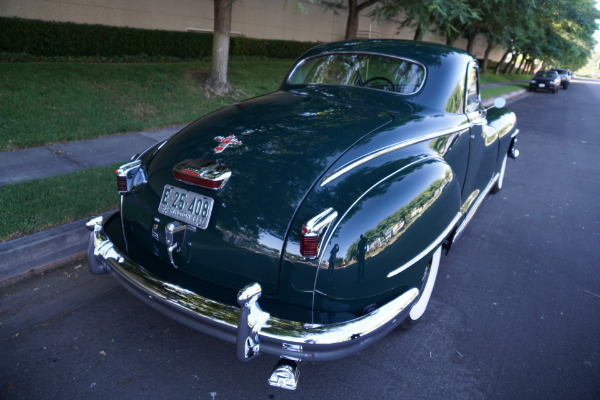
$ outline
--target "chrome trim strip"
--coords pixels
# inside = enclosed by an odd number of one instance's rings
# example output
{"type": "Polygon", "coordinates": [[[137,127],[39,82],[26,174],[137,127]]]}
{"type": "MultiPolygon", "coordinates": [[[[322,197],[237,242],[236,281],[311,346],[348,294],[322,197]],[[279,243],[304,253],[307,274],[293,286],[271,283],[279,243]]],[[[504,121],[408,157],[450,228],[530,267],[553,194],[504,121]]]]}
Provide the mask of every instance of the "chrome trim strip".
{"type": "Polygon", "coordinates": [[[320,234],[324,228],[333,222],[337,217],[338,213],[331,207],[326,209],[308,221],[303,227],[303,234],[307,236],[314,236],[320,234]]]}
{"type": "Polygon", "coordinates": [[[463,216],[459,211],[456,215],[446,229],[426,248],[420,253],[412,259],[400,267],[394,270],[387,275],[387,278],[390,278],[402,272],[407,269],[418,261],[424,257],[436,247],[448,236],[459,220],[463,216]]]}
{"type": "Polygon", "coordinates": [[[411,145],[413,145],[425,141],[432,140],[439,137],[452,134],[461,131],[469,130],[470,124],[468,127],[454,128],[447,129],[420,136],[418,137],[402,141],[367,154],[352,161],[337,169],[329,175],[325,176],[320,184],[321,188],[347,172],[365,163],[376,158],[411,145]]]}
{"type": "MultiPolygon", "coordinates": [[[[419,92],[424,85],[427,79],[428,73],[427,67],[422,63],[418,61],[403,57],[392,55],[372,52],[356,51],[333,51],[331,52],[326,52],[320,53],[305,59],[296,64],[291,71],[287,74],[285,82],[286,84],[294,86],[302,85],[311,86],[317,86],[321,84],[293,84],[289,82],[289,77],[293,75],[297,69],[309,60],[320,57],[332,55],[365,55],[391,58],[415,64],[424,69],[424,75],[420,86],[410,93],[388,92],[393,94],[407,96],[413,95],[419,92]]],[[[346,85],[350,86],[361,87],[354,85],[346,85]]],[[[333,85],[336,86],[345,86],[343,85],[333,85]]],[[[371,90],[377,90],[376,88],[371,90]]]]}
{"type": "MultiPolygon", "coordinates": [[[[101,217],[90,221],[87,225],[91,232],[88,250],[90,269],[98,273],[111,272],[117,281],[139,298],[156,309],[189,326],[210,335],[236,344],[241,312],[240,308],[212,300],[189,290],[163,280],[136,263],[116,248],[104,232],[101,217]]],[[[307,359],[320,361],[331,360],[347,356],[363,349],[389,332],[405,319],[419,293],[418,288],[412,288],[393,300],[367,315],[346,322],[326,325],[308,324],[269,316],[254,336],[260,341],[260,351],[269,354],[296,359],[307,359]]],[[[245,292],[241,291],[240,299],[243,303],[245,292]]]]}
{"type": "Polygon", "coordinates": [[[125,190],[118,190],[119,194],[126,194],[132,191],[134,187],[136,187],[147,182],[147,179],[143,170],[141,167],[142,163],[141,159],[138,159],[125,164],[124,164],[117,168],[116,172],[118,183],[120,179],[125,179],[126,186],[125,190]]]}
{"type": "Polygon", "coordinates": [[[465,218],[461,224],[457,229],[452,240],[452,244],[456,241],[466,226],[470,221],[477,210],[482,203],[484,198],[485,198],[493,186],[499,178],[499,173],[496,173],[494,177],[490,181],[484,190],[480,194],[476,201],[470,208],[465,218]]]}

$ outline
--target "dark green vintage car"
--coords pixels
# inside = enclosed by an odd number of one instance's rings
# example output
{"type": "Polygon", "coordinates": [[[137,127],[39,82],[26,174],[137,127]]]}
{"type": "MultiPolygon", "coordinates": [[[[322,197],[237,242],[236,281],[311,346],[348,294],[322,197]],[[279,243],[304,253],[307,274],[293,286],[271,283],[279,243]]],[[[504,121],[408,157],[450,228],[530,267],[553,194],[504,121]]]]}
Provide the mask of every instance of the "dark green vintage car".
{"type": "Polygon", "coordinates": [[[516,158],[516,117],[501,102],[487,111],[481,104],[477,61],[465,52],[440,45],[398,40],[367,40],[324,44],[309,51],[296,62],[277,92],[221,109],[197,121],[170,138],[145,151],[117,170],[118,191],[121,195],[121,210],[110,217],[90,220],[89,265],[94,274],[110,273],[134,294],[158,310],[202,332],[236,344],[238,358],[245,362],[264,352],[281,358],[268,381],[273,385],[290,389],[296,388],[299,360],[319,361],[337,359],[359,351],[402,324],[409,325],[420,318],[428,304],[437,273],[442,247],[452,246],[488,192],[501,189],[508,156],[516,158]]]}

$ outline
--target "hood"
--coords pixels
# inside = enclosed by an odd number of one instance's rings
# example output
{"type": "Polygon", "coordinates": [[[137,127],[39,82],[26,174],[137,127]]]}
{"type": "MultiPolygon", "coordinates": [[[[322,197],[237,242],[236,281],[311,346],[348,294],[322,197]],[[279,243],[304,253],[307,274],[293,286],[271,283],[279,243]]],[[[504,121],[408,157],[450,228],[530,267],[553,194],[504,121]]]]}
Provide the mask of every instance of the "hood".
{"type": "Polygon", "coordinates": [[[535,76],[531,79],[541,82],[551,82],[555,80],[556,78],[544,76],[535,76]]]}
{"type": "MultiPolygon", "coordinates": [[[[364,136],[391,121],[391,116],[385,112],[350,104],[331,101],[326,98],[286,92],[278,92],[227,107],[195,122],[168,140],[156,154],[145,159],[148,184],[136,196],[137,207],[146,208],[149,215],[136,217],[139,231],[135,236],[146,235],[147,247],[167,259],[163,237],[151,240],[152,219],[160,219],[158,233],[163,231],[162,226],[174,220],[156,212],[165,184],[205,195],[215,200],[208,227],[192,233],[187,232],[185,240],[190,245],[177,255],[181,268],[206,279],[239,288],[253,282],[261,283],[266,293],[275,291],[278,281],[280,256],[290,222],[308,192],[332,163],[364,136]],[[221,191],[214,192],[177,181],[173,177],[173,167],[186,159],[204,159],[214,161],[230,170],[231,176],[221,191]]],[[[126,218],[126,206],[123,213],[126,218]]]]}

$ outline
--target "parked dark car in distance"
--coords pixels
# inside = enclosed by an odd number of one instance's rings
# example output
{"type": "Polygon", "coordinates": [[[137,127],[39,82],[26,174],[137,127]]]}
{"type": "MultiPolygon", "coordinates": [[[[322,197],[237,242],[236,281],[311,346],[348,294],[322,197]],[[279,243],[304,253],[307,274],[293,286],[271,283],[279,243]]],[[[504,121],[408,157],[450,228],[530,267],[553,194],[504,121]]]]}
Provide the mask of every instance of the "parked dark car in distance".
{"type": "Polygon", "coordinates": [[[541,70],[536,73],[532,78],[529,85],[529,91],[534,92],[537,90],[545,90],[550,91],[553,93],[557,93],[561,84],[561,79],[557,72],[553,71],[549,71],[541,70]]]}
{"type": "Polygon", "coordinates": [[[443,247],[449,251],[489,192],[502,189],[508,157],[516,159],[516,117],[498,98],[493,108],[485,109],[480,99],[478,61],[462,50],[430,43],[394,40],[359,40],[319,45],[306,53],[293,66],[277,92],[232,105],[205,116],[116,170],[121,203],[119,211],[108,218],[97,217],[87,223],[91,231],[88,255],[90,270],[96,274],[109,273],[141,300],[169,316],[200,331],[235,344],[237,357],[246,363],[263,352],[279,359],[268,381],[273,386],[296,389],[299,361],[326,361],[348,356],[364,349],[400,325],[408,326],[419,320],[427,308],[436,279],[443,247]]]}
{"type": "Polygon", "coordinates": [[[557,72],[561,80],[561,85],[563,89],[567,89],[570,83],[571,79],[571,74],[569,70],[567,69],[557,68],[553,68],[549,71],[552,71],[557,72]]]}

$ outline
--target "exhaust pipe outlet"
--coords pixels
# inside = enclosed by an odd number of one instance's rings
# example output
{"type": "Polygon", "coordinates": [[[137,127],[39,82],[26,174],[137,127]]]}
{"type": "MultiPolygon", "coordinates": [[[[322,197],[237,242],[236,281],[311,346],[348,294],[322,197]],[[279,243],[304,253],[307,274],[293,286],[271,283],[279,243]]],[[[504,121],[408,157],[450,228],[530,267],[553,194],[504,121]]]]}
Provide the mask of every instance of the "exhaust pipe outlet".
{"type": "Polygon", "coordinates": [[[284,389],[291,390],[295,390],[298,384],[299,374],[298,363],[295,361],[290,359],[282,358],[277,364],[274,369],[268,381],[270,385],[284,389]]]}

